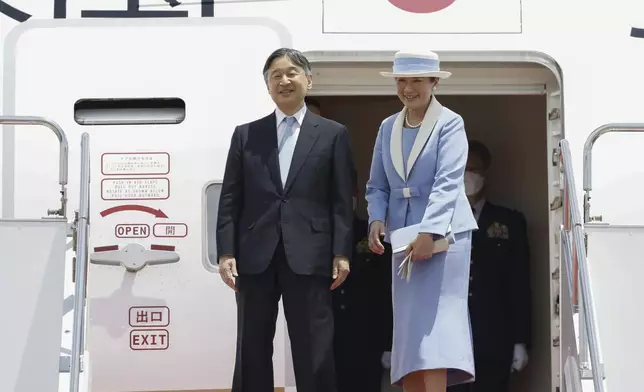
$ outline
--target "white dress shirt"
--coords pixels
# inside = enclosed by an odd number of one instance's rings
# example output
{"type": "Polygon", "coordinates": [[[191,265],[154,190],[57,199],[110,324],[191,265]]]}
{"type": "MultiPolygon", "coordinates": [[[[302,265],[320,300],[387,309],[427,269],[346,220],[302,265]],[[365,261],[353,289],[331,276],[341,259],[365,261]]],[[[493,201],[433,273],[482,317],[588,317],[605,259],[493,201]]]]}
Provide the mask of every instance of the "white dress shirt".
{"type": "MultiPolygon", "coordinates": [[[[293,127],[291,139],[289,141],[290,144],[295,145],[299,136],[300,131],[307,108],[304,104],[301,109],[296,112],[292,117],[294,117],[296,121],[293,127]]],[[[288,116],[282,112],[278,107],[275,110],[277,130],[277,145],[279,146],[285,134],[286,126],[287,128],[286,121],[282,121],[288,116]]],[[[287,149],[279,152],[280,172],[287,174],[292,160],[294,149],[287,149]],[[288,168],[283,171],[282,164],[288,168]],[[288,156],[284,156],[284,154],[288,154],[288,156]]],[[[283,186],[285,182],[283,179],[283,186]]]]}

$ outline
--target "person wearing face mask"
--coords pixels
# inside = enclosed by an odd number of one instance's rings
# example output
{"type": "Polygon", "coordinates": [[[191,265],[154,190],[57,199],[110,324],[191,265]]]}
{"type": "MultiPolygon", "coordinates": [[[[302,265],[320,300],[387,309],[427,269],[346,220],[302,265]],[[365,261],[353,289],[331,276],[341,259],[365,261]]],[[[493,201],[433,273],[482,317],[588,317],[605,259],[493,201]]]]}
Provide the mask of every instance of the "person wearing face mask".
{"type": "Polygon", "coordinates": [[[531,299],[529,269],[529,249],[525,218],[520,212],[491,203],[486,196],[486,176],[491,163],[491,155],[487,147],[479,141],[470,141],[467,165],[464,177],[465,190],[480,228],[473,234],[469,294],[469,308],[471,317],[474,351],[476,379],[473,384],[450,388],[448,392],[508,392],[510,372],[522,370],[527,365],[531,331],[531,299]]]}
{"type": "Polygon", "coordinates": [[[392,72],[380,72],[384,76],[393,78],[398,97],[404,106],[401,111],[384,119],[377,134],[366,192],[368,205],[370,249],[377,254],[383,254],[384,250],[381,240],[392,241],[392,231],[403,229],[406,238],[391,246],[399,249],[392,256],[393,340],[391,355],[391,383],[409,392],[445,392],[446,386],[470,382],[474,379],[474,361],[467,305],[472,231],[478,228],[465,194],[463,179],[467,158],[468,145],[463,117],[441,104],[433,93],[440,80],[452,74],[441,69],[438,54],[429,51],[416,53],[401,51],[395,54],[392,72]],[[408,278],[398,274],[398,266],[407,256],[411,259],[412,270],[408,278]],[[447,251],[436,249],[435,242],[448,238],[453,240],[447,251]]]}
{"type": "MultiPolygon", "coordinates": [[[[381,362],[382,353],[390,350],[392,321],[391,320],[391,291],[390,268],[391,246],[385,242],[385,251],[383,255],[378,255],[368,251],[367,222],[354,214],[353,236],[354,240],[354,250],[351,256],[351,272],[343,284],[333,291],[334,323],[334,351],[336,367],[338,392],[380,392],[383,369],[381,362]]],[[[354,212],[357,206],[358,189],[356,184],[353,195],[354,212]]]]}

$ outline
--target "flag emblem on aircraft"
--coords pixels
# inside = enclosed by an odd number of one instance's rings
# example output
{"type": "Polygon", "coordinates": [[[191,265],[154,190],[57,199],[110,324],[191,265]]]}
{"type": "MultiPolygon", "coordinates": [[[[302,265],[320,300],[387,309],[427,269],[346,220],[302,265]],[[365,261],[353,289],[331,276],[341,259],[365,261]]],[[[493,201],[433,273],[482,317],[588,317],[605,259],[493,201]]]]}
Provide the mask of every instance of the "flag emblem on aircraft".
{"type": "Polygon", "coordinates": [[[522,32],[522,9],[521,0],[354,0],[321,0],[323,7],[323,33],[362,34],[385,34],[389,33],[426,34],[509,34],[522,32]],[[356,15],[368,15],[368,17],[357,18],[356,15]]]}
{"type": "Polygon", "coordinates": [[[390,3],[396,7],[402,10],[414,13],[431,13],[439,11],[444,9],[448,7],[453,4],[457,0],[389,0],[390,3]]]}

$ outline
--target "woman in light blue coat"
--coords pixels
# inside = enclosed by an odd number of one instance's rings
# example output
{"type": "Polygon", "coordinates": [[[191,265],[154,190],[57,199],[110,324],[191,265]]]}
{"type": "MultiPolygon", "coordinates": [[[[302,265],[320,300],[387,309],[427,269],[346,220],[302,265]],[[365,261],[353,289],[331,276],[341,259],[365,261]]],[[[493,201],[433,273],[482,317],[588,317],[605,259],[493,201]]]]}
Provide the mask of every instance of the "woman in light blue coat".
{"type": "Polygon", "coordinates": [[[440,71],[439,57],[434,53],[398,53],[394,57],[393,72],[381,72],[383,76],[395,78],[398,96],[405,108],[382,121],[376,140],[366,195],[370,225],[369,244],[372,251],[381,254],[384,250],[381,239],[389,240],[391,232],[406,227],[415,230],[406,250],[394,253],[392,267],[394,323],[393,344],[391,356],[391,381],[408,392],[444,392],[447,386],[470,382],[474,380],[474,363],[468,309],[468,294],[471,236],[477,225],[463,187],[463,178],[467,159],[468,143],[462,117],[439,103],[433,92],[440,79],[450,77],[450,72],[440,71]],[[398,266],[409,252],[413,261],[409,279],[398,276],[398,266]],[[446,252],[435,249],[436,241],[449,236],[453,241],[446,252]]]}

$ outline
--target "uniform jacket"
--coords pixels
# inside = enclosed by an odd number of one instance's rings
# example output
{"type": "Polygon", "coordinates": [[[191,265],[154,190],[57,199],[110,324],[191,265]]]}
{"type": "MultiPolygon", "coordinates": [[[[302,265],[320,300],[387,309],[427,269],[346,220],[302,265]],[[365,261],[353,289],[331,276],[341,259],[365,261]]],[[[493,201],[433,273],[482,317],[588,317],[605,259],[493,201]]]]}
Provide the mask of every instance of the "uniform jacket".
{"type": "Polygon", "coordinates": [[[474,342],[475,354],[485,356],[506,353],[505,357],[511,360],[512,347],[519,342],[530,348],[531,326],[531,303],[529,246],[527,237],[526,220],[520,212],[486,202],[483,207],[479,219],[479,230],[473,233],[471,268],[470,266],[469,304],[474,342]]]}

